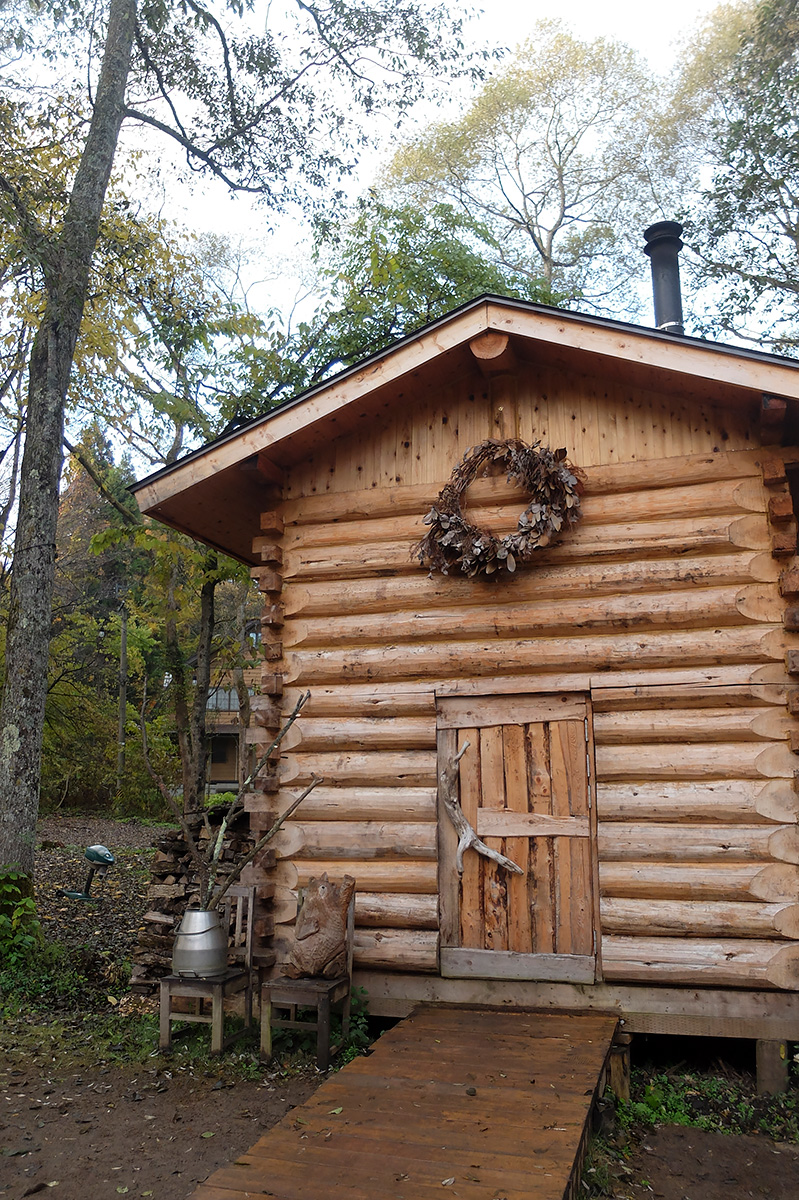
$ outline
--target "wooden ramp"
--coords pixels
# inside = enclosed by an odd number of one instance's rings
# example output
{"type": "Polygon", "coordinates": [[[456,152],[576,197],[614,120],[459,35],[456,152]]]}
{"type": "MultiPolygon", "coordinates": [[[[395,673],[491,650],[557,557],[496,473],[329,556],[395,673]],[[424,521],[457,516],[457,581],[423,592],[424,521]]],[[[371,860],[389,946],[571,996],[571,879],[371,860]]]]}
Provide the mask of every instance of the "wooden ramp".
{"type": "Polygon", "coordinates": [[[266,1196],[282,1200],[455,1200],[561,1200],[575,1193],[593,1103],[617,1022],[613,1016],[423,1007],[378,1040],[371,1055],[357,1059],[324,1083],[305,1104],[295,1109],[233,1164],[215,1172],[190,1200],[237,1200],[266,1196]]]}

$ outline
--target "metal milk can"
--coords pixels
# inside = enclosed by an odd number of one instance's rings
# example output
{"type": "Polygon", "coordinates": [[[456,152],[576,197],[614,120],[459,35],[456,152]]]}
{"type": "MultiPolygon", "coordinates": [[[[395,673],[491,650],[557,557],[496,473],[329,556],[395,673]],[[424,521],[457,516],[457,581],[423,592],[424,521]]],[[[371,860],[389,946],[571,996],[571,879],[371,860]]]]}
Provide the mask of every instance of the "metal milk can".
{"type": "Polygon", "coordinates": [[[227,969],[227,936],[221,926],[218,912],[198,909],[187,909],[176,931],[172,959],[173,974],[191,978],[210,978],[224,975],[227,969]]]}

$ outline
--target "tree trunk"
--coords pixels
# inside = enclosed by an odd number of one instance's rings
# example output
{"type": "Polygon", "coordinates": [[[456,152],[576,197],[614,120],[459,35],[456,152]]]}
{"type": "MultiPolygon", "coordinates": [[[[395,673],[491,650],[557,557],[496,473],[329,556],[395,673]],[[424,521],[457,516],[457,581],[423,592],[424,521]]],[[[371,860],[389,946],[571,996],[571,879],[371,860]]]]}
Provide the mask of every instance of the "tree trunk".
{"type": "Polygon", "coordinates": [[[196,679],[190,725],[190,738],[192,747],[191,766],[191,775],[188,781],[189,791],[184,797],[184,812],[187,799],[196,811],[202,807],[206,783],[208,750],[206,735],[206,718],[211,676],[212,644],[215,626],[215,592],[218,580],[218,560],[216,554],[212,552],[206,555],[203,565],[204,575],[200,596],[200,625],[197,650],[196,679]]]}
{"type": "Polygon", "coordinates": [[[27,249],[44,264],[47,296],[44,316],[35,337],[30,359],[27,430],[21,477],[18,523],[15,544],[6,655],[6,677],[0,721],[0,864],[16,862],[32,877],[39,794],[41,751],[46,691],[65,402],[102,210],[120,130],[136,16],[136,0],[111,0],[108,27],[93,116],[59,239],[55,245],[31,245],[27,249]]]}
{"type": "Polygon", "coordinates": [[[236,634],[238,645],[238,661],[233,669],[233,680],[238,699],[239,726],[237,752],[238,770],[238,787],[242,786],[249,773],[250,747],[247,742],[246,733],[251,723],[252,711],[249,691],[245,677],[243,664],[248,657],[249,643],[247,628],[247,594],[250,586],[248,584],[240,603],[237,607],[236,616],[236,634]]]}
{"type": "MultiPolygon", "coordinates": [[[[212,646],[215,623],[215,591],[218,580],[218,561],[215,553],[208,553],[203,560],[203,581],[200,594],[201,604],[194,686],[190,690],[184,654],[178,639],[177,623],[174,614],[168,617],[165,624],[165,633],[167,660],[174,686],[176,727],[182,767],[183,812],[186,817],[199,812],[202,807],[207,772],[206,753],[206,714],[210,685],[212,646]]],[[[174,592],[177,580],[173,579],[170,586],[169,604],[174,611],[177,607],[174,592]]]]}

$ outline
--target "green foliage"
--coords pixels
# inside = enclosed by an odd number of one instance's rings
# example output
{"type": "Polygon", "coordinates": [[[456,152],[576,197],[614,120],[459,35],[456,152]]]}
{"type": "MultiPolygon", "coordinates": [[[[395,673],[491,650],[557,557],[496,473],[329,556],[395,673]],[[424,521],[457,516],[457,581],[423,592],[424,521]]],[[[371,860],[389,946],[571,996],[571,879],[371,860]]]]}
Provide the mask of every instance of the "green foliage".
{"type": "MultiPolygon", "coordinates": [[[[708,286],[707,330],[760,342],[764,335],[775,349],[794,355],[799,349],[799,123],[799,0],[763,0],[755,6],[738,10],[737,50],[728,58],[723,76],[715,79],[715,100],[705,125],[706,156],[712,163],[712,181],[686,215],[686,237],[698,257],[695,273],[700,283],[708,286]]],[[[695,59],[688,62],[686,72],[695,67],[695,59]]],[[[725,13],[717,18],[724,29],[725,13]]],[[[700,51],[701,62],[709,50],[700,51]]]]}
{"type": "Polygon", "coordinates": [[[39,937],[35,945],[35,952],[8,962],[4,960],[0,970],[0,1008],[7,1016],[22,1013],[49,1013],[55,1011],[69,1011],[78,1006],[96,1003],[98,990],[105,987],[100,977],[101,963],[95,952],[88,949],[45,944],[39,937]]]}
{"type": "Polygon", "coordinates": [[[27,1018],[39,1019],[57,1012],[72,1012],[77,1008],[102,1012],[128,990],[131,964],[119,949],[101,949],[75,941],[49,941],[37,919],[33,900],[21,895],[27,877],[10,867],[0,874],[0,1014],[7,1018],[23,1015],[27,1018]]]}
{"type": "Polygon", "coordinates": [[[219,813],[220,819],[235,802],[237,797],[236,793],[229,791],[223,792],[216,792],[205,798],[205,808],[211,816],[213,824],[213,818],[219,813]]]}
{"type": "Polygon", "coordinates": [[[626,1169],[624,1163],[627,1156],[627,1148],[600,1137],[595,1137],[590,1140],[583,1167],[581,1183],[583,1193],[586,1198],[599,1197],[614,1197],[618,1195],[617,1186],[620,1176],[627,1182],[632,1173],[626,1169]]]}
{"type": "MultiPolygon", "coordinates": [[[[142,682],[153,672],[164,671],[160,622],[134,610],[127,620],[127,649],[129,693],[126,728],[128,747],[123,777],[117,779],[117,740],[121,630],[121,603],[147,594],[151,558],[121,530],[122,516],[100,493],[82,466],[74,458],[66,471],[66,486],[62,494],[57,535],[58,553],[50,647],[40,796],[45,810],[65,805],[86,811],[96,809],[156,817],[163,815],[163,802],[144,765],[138,729],[142,682]]],[[[88,423],[78,444],[81,454],[90,459],[110,495],[123,499],[129,474],[126,463],[115,465],[111,445],[96,422],[88,423]]],[[[177,756],[167,715],[162,713],[154,716],[150,729],[156,762],[169,776],[175,776],[177,756]]]]}
{"type": "Polygon", "coordinates": [[[538,269],[524,270],[502,264],[502,248],[487,224],[458,211],[449,203],[434,203],[424,208],[413,205],[391,205],[372,193],[358,203],[351,220],[340,227],[319,226],[326,239],[319,248],[325,267],[323,276],[332,286],[331,300],[326,307],[326,341],[343,365],[372,353],[485,292],[549,303],[557,301],[538,269]]]}
{"type": "MultiPolygon", "coordinates": [[[[141,522],[128,523],[106,497],[124,500],[129,473],[125,460],[115,465],[111,444],[96,422],[88,423],[77,446],[104,483],[102,495],[77,458],[68,465],[56,541],[58,549],[41,782],[41,803],[47,811],[62,806],[163,819],[166,803],[148,768],[142,744],[141,721],[145,724],[151,765],[170,789],[177,792],[181,781],[181,757],[176,735],[176,708],[181,699],[190,706],[195,692],[193,659],[196,654],[201,623],[200,591],[209,578],[208,555],[187,538],[141,522]],[[127,650],[127,696],[124,769],[120,775],[117,765],[122,605],[126,612],[127,650]]],[[[244,567],[220,556],[209,569],[220,599],[211,650],[219,671],[236,668],[253,650],[238,637],[239,609],[248,617],[247,598],[257,598],[244,567]]]]}
{"type": "MultiPolygon", "coordinates": [[[[219,18],[201,5],[150,1],[136,5],[117,0],[95,6],[66,1],[37,5],[25,37],[15,22],[7,39],[26,53],[11,53],[0,85],[0,229],[8,239],[9,277],[25,276],[24,297],[33,299],[33,311],[19,323],[28,340],[14,352],[13,377],[29,374],[25,455],[20,470],[18,535],[26,541],[13,574],[1,723],[24,731],[18,745],[0,760],[3,800],[17,819],[2,830],[2,856],[26,862],[39,801],[40,747],[48,668],[42,652],[50,627],[53,562],[50,545],[58,507],[63,419],[78,346],[90,358],[90,340],[81,337],[102,257],[102,226],[118,217],[111,182],[122,121],[152,126],[159,134],[151,139],[156,160],[171,137],[187,173],[209,173],[232,189],[258,194],[272,210],[309,199],[351,171],[356,151],[364,139],[364,120],[385,108],[396,119],[421,96],[431,77],[474,71],[460,39],[461,24],[443,4],[426,0],[338,0],[290,5],[277,31],[270,20],[252,24],[253,0],[226,0],[219,18]],[[72,135],[61,141],[60,116],[72,135]],[[30,542],[31,527],[42,536],[30,542]]],[[[165,455],[170,462],[180,452],[189,418],[202,425],[185,355],[208,344],[206,312],[188,305],[187,320],[165,308],[147,320],[161,343],[176,350],[169,364],[171,389],[165,405],[176,434],[165,455]]],[[[118,242],[128,261],[136,262],[139,225],[118,242]]],[[[188,771],[183,752],[184,796],[193,801],[201,771],[188,771]]],[[[178,734],[185,751],[187,722],[176,704],[178,734]]],[[[148,381],[154,398],[162,393],[157,373],[148,381]]],[[[196,761],[202,731],[198,729],[192,753],[196,761]]],[[[121,346],[117,367],[124,374],[125,350],[121,346]]],[[[21,409],[14,434],[18,446],[21,409]]],[[[207,645],[197,656],[208,660],[207,645]]]]}
{"type": "Polygon", "coordinates": [[[337,1066],[342,1066],[363,1054],[374,1039],[370,1032],[368,1020],[368,995],[366,989],[362,987],[353,987],[351,995],[350,1027],[347,1040],[343,1045],[335,1061],[337,1066]]]}
{"type": "Polygon", "coordinates": [[[35,901],[24,893],[20,885],[28,877],[11,867],[0,870],[0,965],[0,997],[3,992],[3,974],[7,971],[13,973],[23,970],[40,949],[42,937],[41,928],[37,919],[35,901]]]}
{"type": "Polygon", "coordinates": [[[757,1096],[752,1077],[732,1074],[705,1074],[696,1072],[648,1074],[636,1068],[632,1073],[631,1101],[617,1101],[617,1113],[620,1126],[629,1132],[637,1128],[666,1124],[689,1126],[725,1133],[764,1133],[779,1140],[799,1142],[799,1091],[794,1087],[783,1095],[757,1096]]]}
{"type": "MultiPolygon", "coordinates": [[[[138,5],[138,37],[126,101],[147,122],[174,120],[174,130],[182,130],[191,167],[209,169],[225,180],[232,177],[244,190],[270,189],[267,199],[275,206],[301,174],[315,180],[325,172],[342,172],[350,163],[341,159],[342,145],[352,147],[362,136],[357,117],[389,106],[395,115],[413,105],[427,79],[451,72],[471,73],[474,69],[460,39],[461,24],[443,4],[426,0],[337,0],[325,5],[289,5],[279,30],[274,21],[253,22],[247,15],[253,0],[226,0],[217,18],[201,6],[171,5],[158,1],[138,5]],[[336,106],[312,102],[333,93],[341,99],[336,106]],[[170,90],[170,110],[153,102],[170,90]]],[[[60,77],[69,76],[70,56],[79,60],[89,44],[102,45],[107,5],[98,10],[76,3],[38,6],[40,18],[15,27],[40,54],[45,48],[64,57],[58,65],[60,77]]],[[[41,68],[23,58],[11,78],[21,91],[24,84],[41,83],[41,68]]]]}
{"type": "MultiPolygon", "coordinates": [[[[374,1039],[369,1030],[368,1015],[368,995],[363,987],[352,989],[349,1035],[332,1062],[333,1067],[340,1067],[360,1056],[374,1039]]],[[[291,1064],[316,1055],[316,1030],[292,1029],[276,1029],[273,1034],[273,1054],[283,1062],[291,1064]]],[[[334,1013],[331,1018],[331,1041],[334,1045],[341,1040],[341,1018],[334,1013]]],[[[315,1018],[316,1010],[312,1008],[298,1008],[296,1020],[312,1022],[315,1018]]]]}
{"type": "Polygon", "coordinates": [[[592,1138],[584,1167],[581,1186],[586,1197],[615,1197],[628,1195],[633,1187],[652,1189],[629,1164],[641,1142],[646,1143],[650,1129],[662,1125],[692,1127],[723,1134],[765,1135],[778,1141],[799,1142],[799,1082],[794,1071],[790,1090],[782,1095],[757,1095],[754,1076],[745,1072],[739,1073],[719,1060],[710,1071],[680,1070],[682,1064],[669,1070],[632,1069],[630,1102],[616,1100],[617,1130],[609,1136],[592,1138]]]}
{"type": "MultiPolygon", "coordinates": [[[[258,1080],[264,1075],[264,1068],[260,1060],[259,1032],[256,1024],[234,1042],[221,1059],[211,1054],[210,1028],[206,1025],[186,1023],[183,1027],[173,1027],[173,1041],[171,1050],[161,1058],[161,1062],[169,1061],[172,1070],[183,1070],[210,1075],[222,1072],[228,1080],[258,1080]]],[[[159,1023],[157,1015],[147,1013],[134,1016],[124,1016],[112,1012],[101,1015],[91,1033],[91,1044],[100,1061],[121,1065],[153,1060],[158,1051],[159,1023]]],[[[225,1017],[225,1037],[243,1029],[241,1018],[225,1017]]]]}
{"type": "MultiPolygon", "coordinates": [[[[204,437],[212,436],[213,424],[206,406],[214,392],[208,377],[213,371],[225,387],[223,338],[236,340],[236,312],[204,277],[196,242],[166,219],[139,214],[117,176],[112,179],[101,223],[67,401],[67,418],[79,426],[97,419],[133,445],[148,461],[159,461],[171,450],[178,430],[190,428],[204,437]]],[[[45,245],[60,237],[88,120],[78,91],[56,95],[37,107],[0,98],[0,174],[27,208],[45,245]]],[[[12,430],[24,410],[29,358],[33,335],[43,317],[47,294],[47,254],[33,255],[13,221],[0,222],[2,318],[0,322],[0,424],[12,430]]],[[[138,173],[135,157],[127,156],[121,168],[134,191],[138,173]]],[[[130,505],[123,491],[117,498],[130,505]]]]}
{"type": "Polygon", "coordinates": [[[502,248],[487,226],[445,203],[392,205],[370,191],[343,220],[320,215],[316,223],[315,259],[319,274],[315,284],[321,298],[314,313],[294,324],[271,312],[252,330],[249,341],[241,340],[232,354],[240,363],[237,388],[221,398],[220,414],[233,426],[262,414],[265,409],[293,396],[336,372],[380,351],[446,313],[486,292],[556,304],[560,299],[542,279],[537,265],[523,270],[504,264],[502,248]]]}

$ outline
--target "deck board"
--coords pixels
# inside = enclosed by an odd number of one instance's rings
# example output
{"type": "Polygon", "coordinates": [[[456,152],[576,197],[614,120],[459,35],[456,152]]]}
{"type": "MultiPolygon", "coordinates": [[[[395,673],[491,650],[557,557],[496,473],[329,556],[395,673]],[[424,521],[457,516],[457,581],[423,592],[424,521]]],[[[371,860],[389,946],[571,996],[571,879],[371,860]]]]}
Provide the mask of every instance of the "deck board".
{"type": "Polygon", "coordinates": [[[425,1006],[380,1038],[369,1056],[357,1059],[324,1083],[310,1099],[290,1113],[234,1163],[219,1170],[194,1192],[190,1200],[245,1200],[266,1196],[276,1200],[427,1200],[449,1196],[461,1200],[561,1200],[572,1195],[591,1108],[617,1022],[613,1016],[425,1006]]]}

